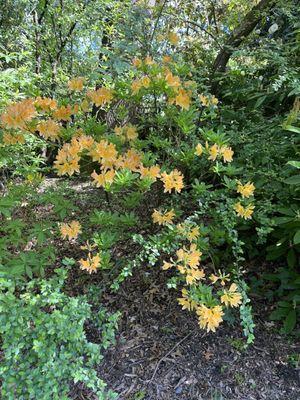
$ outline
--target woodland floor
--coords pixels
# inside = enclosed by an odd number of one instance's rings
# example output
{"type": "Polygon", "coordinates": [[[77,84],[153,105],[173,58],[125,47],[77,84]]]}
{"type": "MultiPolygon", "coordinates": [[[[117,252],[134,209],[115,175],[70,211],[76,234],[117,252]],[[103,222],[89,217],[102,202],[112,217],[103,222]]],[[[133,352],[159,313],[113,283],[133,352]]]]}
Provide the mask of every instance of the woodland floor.
{"type": "MultiPolygon", "coordinates": [[[[132,276],[126,279],[118,292],[113,293],[105,288],[101,274],[88,275],[76,268],[72,272],[66,288],[72,294],[83,293],[90,283],[100,286],[102,291],[101,302],[110,311],[121,311],[122,315],[119,322],[116,344],[104,353],[104,359],[99,368],[99,376],[107,383],[109,388],[119,393],[119,400],[239,400],[300,400],[300,368],[289,360],[300,352],[300,345],[293,340],[278,334],[276,325],[268,320],[270,309],[263,299],[253,298],[253,307],[256,326],[255,343],[246,350],[242,349],[242,334],[240,326],[230,326],[225,323],[215,333],[207,333],[199,329],[195,316],[181,309],[176,302],[177,292],[166,288],[167,276],[158,267],[145,267],[134,271],[132,276]]],[[[80,210],[76,219],[85,218],[87,210],[106,208],[105,197],[86,184],[78,182],[72,185],[76,193],[76,203],[80,210]]],[[[70,395],[74,400],[96,399],[90,392],[80,385],[74,385],[70,395]]],[[[120,245],[113,253],[113,258],[131,256],[138,250],[129,242],[120,245]]],[[[67,246],[59,242],[60,255],[77,258],[82,255],[77,247],[67,246]]],[[[153,207],[149,210],[141,209],[139,217],[148,221],[153,207]]],[[[89,340],[97,342],[97,333],[87,329],[89,340]]],[[[42,210],[36,210],[42,217],[42,210]]],[[[114,209],[118,209],[118,205],[114,205],[114,209]]]]}

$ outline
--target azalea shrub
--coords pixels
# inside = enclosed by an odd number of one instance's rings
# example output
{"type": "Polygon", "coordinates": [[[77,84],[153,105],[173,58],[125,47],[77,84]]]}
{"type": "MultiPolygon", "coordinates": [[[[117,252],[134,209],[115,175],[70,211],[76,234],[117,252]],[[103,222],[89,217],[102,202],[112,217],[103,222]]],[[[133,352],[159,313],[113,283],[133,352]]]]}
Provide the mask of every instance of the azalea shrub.
{"type": "MultiPolygon", "coordinates": [[[[79,76],[68,82],[68,96],[60,101],[50,98],[41,97],[26,99],[8,106],[1,117],[3,146],[23,145],[31,135],[42,139],[55,158],[53,168],[58,176],[89,175],[93,185],[100,190],[104,190],[108,204],[114,196],[123,197],[125,207],[136,208],[154,186],[159,196],[159,204],[152,212],[152,222],[164,229],[169,229],[176,245],[162,269],[176,271],[172,286],[180,288],[182,295],[178,300],[184,309],[195,310],[201,327],[214,332],[230,308],[238,308],[248,300],[242,281],[243,243],[239,242],[237,226],[239,220],[251,220],[255,208],[253,195],[256,188],[252,182],[234,178],[235,167],[231,165],[234,159],[234,151],[228,142],[225,132],[202,128],[202,121],[213,122],[218,113],[218,98],[208,93],[198,93],[196,83],[189,80],[190,70],[188,65],[175,62],[170,54],[156,61],[148,55],[145,59],[134,59],[127,76],[116,80],[94,90],[89,89],[87,80],[79,76]],[[227,256],[221,259],[220,255],[226,247],[227,256]]],[[[102,238],[94,234],[86,241],[85,227],[74,218],[58,221],[57,230],[64,241],[81,241],[81,248],[86,254],[77,261],[79,267],[90,274],[112,266],[109,249],[126,233],[123,227],[123,234],[114,236],[106,230],[102,231],[102,238]]],[[[120,226],[136,222],[132,213],[124,217],[113,214],[96,213],[90,219],[99,225],[120,226]]],[[[118,286],[125,271],[121,270],[113,286],[118,286]]],[[[158,255],[163,257],[162,251],[158,248],[158,255]]],[[[253,340],[252,332],[248,339],[253,340]]]]}

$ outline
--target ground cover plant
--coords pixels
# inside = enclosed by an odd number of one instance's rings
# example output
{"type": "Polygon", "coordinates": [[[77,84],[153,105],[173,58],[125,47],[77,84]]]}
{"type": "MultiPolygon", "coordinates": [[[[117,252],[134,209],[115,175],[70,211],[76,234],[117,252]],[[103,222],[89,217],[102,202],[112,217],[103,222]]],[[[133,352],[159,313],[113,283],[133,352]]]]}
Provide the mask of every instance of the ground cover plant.
{"type": "Polygon", "coordinates": [[[71,2],[6,2],[15,8],[11,18],[3,11],[4,26],[2,50],[0,140],[1,196],[0,200],[1,368],[2,397],[9,399],[61,398],[130,399],[263,398],[296,399],[299,394],[298,325],[300,290],[299,259],[300,240],[299,203],[299,9],[294,2],[255,1],[181,2],[124,2],[95,0],[90,2],[79,2],[74,9],[71,2]],[[236,373],[228,366],[226,352],[239,359],[236,373]],[[265,357],[275,351],[266,344],[272,338],[279,344],[277,356],[265,357]],[[170,359],[182,366],[165,370],[170,359]],[[265,372],[251,376],[250,368],[265,372]],[[217,357],[218,348],[223,346],[225,352],[217,357]],[[197,346],[203,356],[197,358],[197,346]],[[17,34],[11,32],[17,24],[17,34]]]}

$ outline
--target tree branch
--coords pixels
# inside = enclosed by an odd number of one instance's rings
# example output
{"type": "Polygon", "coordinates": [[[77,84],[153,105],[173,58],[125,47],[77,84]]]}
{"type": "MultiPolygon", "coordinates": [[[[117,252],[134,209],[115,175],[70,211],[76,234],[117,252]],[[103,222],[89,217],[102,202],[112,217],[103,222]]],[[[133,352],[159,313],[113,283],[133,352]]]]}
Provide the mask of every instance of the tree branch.
{"type": "Polygon", "coordinates": [[[221,50],[218,54],[213,65],[212,72],[212,77],[217,72],[224,72],[227,64],[230,58],[233,53],[247,36],[252,32],[261,19],[264,11],[270,8],[274,0],[262,0],[248,12],[240,24],[232,33],[221,50]]]}

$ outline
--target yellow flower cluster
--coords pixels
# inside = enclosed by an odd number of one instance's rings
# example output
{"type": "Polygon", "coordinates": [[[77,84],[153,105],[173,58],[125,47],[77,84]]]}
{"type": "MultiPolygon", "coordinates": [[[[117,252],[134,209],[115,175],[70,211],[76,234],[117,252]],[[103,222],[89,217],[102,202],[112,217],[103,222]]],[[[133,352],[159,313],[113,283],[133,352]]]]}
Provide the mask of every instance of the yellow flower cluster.
{"type": "Polygon", "coordinates": [[[17,133],[13,134],[6,132],[3,135],[3,144],[6,145],[10,145],[21,144],[25,143],[25,138],[23,134],[17,133]]]}
{"type": "Polygon", "coordinates": [[[94,182],[93,182],[99,189],[99,187],[103,187],[110,186],[113,182],[115,175],[115,171],[112,169],[105,172],[100,172],[102,173],[98,174],[94,171],[93,172],[91,175],[91,176],[94,180],[94,182]]]}
{"type": "Polygon", "coordinates": [[[82,91],[84,86],[84,81],[86,80],[82,77],[77,77],[70,80],[69,79],[68,86],[70,91],[82,91]]]}
{"type": "Polygon", "coordinates": [[[207,141],[204,150],[203,146],[199,143],[198,143],[195,149],[195,155],[200,156],[202,155],[205,150],[208,155],[208,159],[212,161],[215,161],[218,157],[222,157],[224,162],[232,162],[233,160],[233,155],[234,153],[231,147],[225,146],[218,146],[216,143],[210,147],[207,141]]]}
{"type": "Polygon", "coordinates": [[[182,293],[182,297],[177,299],[179,304],[181,305],[183,310],[185,310],[192,311],[196,309],[197,305],[197,303],[190,298],[189,295],[188,290],[185,288],[183,288],[181,292],[182,293]]]}
{"type": "Polygon", "coordinates": [[[70,105],[66,105],[68,106],[62,106],[56,109],[53,114],[53,118],[60,121],[66,121],[66,122],[70,121],[71,117],[71,116],[73,113],[73,111],[70,105]]]}
{"type": "Polygon", "coordinates": [[[1,116],[1,125],[5,128],[22,129],[26,129],[26,125],[36,114],[36,110],[34,104],[34,99],[27,99],[22,101],[12,104],[7,107],[5,112],[1,116]]]}
{"type": "Polygon", "coordinates": [[[40,135],[46,139],[57,140],[59,137],[61,126],[56,122],[54,120],[48,119],[48,120],[40,122],[37,126],[37,128],[36,128],[40,135]]]}
{"type": "Polygon", "coordinates": [[[248,198],[252,196],[255,190],[255,187],[253,183],[248,182],[244,185],[241,184],[241,182],[238,182],[237,189],[237,193],[242,194],[240,195],[244,198],[248,198]]]}
{"type": "MultiPolygon", "coordinates": [[[[223,320],[224,311],[223,307],[238,307],[242,302],[242,296],[235,283],[231,283],[228,289],[225,286],[230,280],[229,274],[224,273],[219,270],[217,275],[213,274],[206,276],[204,270],[199,267],[202,254],[197,248],[197,243],[190,243],[189,248],[183,247],[176,251],[177,258],[175,262],[171,257],[170,262],[164,261],[162,267],[163,270],[168,270],[174,267],[184,276],[185,286],[182,290],[182,296],[177,299],[183,310],[195,311],[198,317],[199,326],[203,329],[214,332],[223,320]],[[218,288],[215,289],[216,297],[211,299],[208,304],[202,300],[202,297],[195,297],[194,288],[209,287],[216,284],[221,285],[221,290],[218,288]],[[206,281],[207,282],[200,285],[198,281],[206,281]]],[[[192,242],[198,238],[200,234],[199,227],[193,226],[191,222],[185,222],[176,227],[180,235],[192,242]]]]}
{"type": "MultiPolygon", "coordinates": [[[[172,72],[170,70],[166,69],[166,71],[165,80],[168,86],[173,89],[174,93],[174,96],[170,97],[168,101],[169,104],[175,104],[186,110],[189,109],[191,101],[191,92],[182,87],[182,84],[180,79],[178,76],[174,76],[172,72]]],[[[185,83],[184,86],[186,86],[185,83]]]]}
{"type": "Polygon", "coordinates": [[[190,106],[191,101],[190,97],[191,93],[182,88],[179,88],[177,92],[176,96],[169,99],[169,104],[174,104],[174,103],[184,109],[188,110],[190,106]]]}
{"type": "Polygon", "coordinates": [[[176,192],[180,193],[184,186],[183,181],[183,175],[176,169],[172,170],[169,174],[165,172],[161,173],[161,180],[163,181],[164,185],[164,192],[167,193],[171,193],[171,192],[173,188],[176,192]]]}
{"type": "Polygon", "coordinates": [[[223,295],[221,297],[221,302],[225,304],[226,307],[237,307],[241,304],[242,300],[242,296],[241,295],[237,290],[237,285],[234,283],[232,283],[228,290],[224,289],[223,295]]]}
{"type": "Polygon", "coordinates": [[[146,56],[145,61],[144,59],[145,65],[152,66],[150,65],[155,65],[155,61],[153,60],[151,56],[147,55],[149,56],[146,56]]]}
{"type": "Polygon", "coordinates": [[[79,162],[80,160],[79,152],[81,149],[79,145],[76,141],[72,141],[72,143],[65,143],[61,149],[59,150],[55,161],[54,162],[55,169],[57,170],[58,175],[67,175],[72,176],[75,172],[79,172],[80,170],[79,162]]]}
{"type": "Polygon", "coordinates": [[[252,204],[247,205],[249,206],[244,206],[239,202],[237,202],[234,206],[234,210],[235,210],[238,216],[244,218],[245,220],[253,218],[252,217],[252,215],[254,211],[255,206],[252,204]]]}
{"type": "Polygon", "coordinates": [[[168,37],[169,42],[173,45],[175,46],[178,45],[179,39],[178,35],[174,32],[169,32],[168,37]]]}
{"type": "Polygon", "coordinates": [[[118,163],[118,167],[124,169],[128,169],[133,172],[138,172],[141,162],[141,155],[134,149],[129,149],[124,155],[119,157],[118,163]]]}
{"type": "Polygon", "coordinates": [[[101,262],[101,258],[99,254],[96,254],[94,257],[89,251],[88,256],[88,258],[86,259],[81,258],[79,261],[80,267],[80,269],[88,271],[89,274],[96,273],[99,266],[100,266],[101,262]]]}
{"type": "Polygon", "coordinates": [[[198,226],[190,226],[192,225],[185,223],[180,224],[176,225],[177,231],[180,235],[182,237],[190,242],[197,240],[200,234],[200,230],[198,226]]]}
{"type": "Polygon", "coordinates": [[[138,138],[138,134],[137,129],[136,127],[130,124],[128,124],[121,127],[115,127],[114,131],[117,136],[121,137],[123,141],[129,140],[127,141],[132,141],[138,138]]]}
{"type": "Polygon", "coordinates": [[[168,70],[165,76],[165,80],[168,86],[172,88],[179,88],[181,85],[181,81],[179,77],[178,76],[174,76],[172,72],[168,70]]]}
{"type": "Polygon", "coordinates": [[[153,181],[156,181],[160,176],[160,168],[158,165],[154,165],[150,167],[145,167],[141,164],[138,171],[140,173],[140,177],[141,179],[145,178],[149,178],[153,181]]]}
{"type": "MultiPolygon", "coordinates": [[[[255,206],[251,203],[246,206],[242,205],[240,201],[238,201],[238,202],[234,204],[234,209],[239,217],[241,217],[245,219],[245,220],[253,218],[252,217],[252,215],[254,211],[255,206]]],[[[238,182],[237,187],[237,193],[241,194],[242,198],[248,198],[252,196],[253,196],[255,189],[254,183],[248,182],[244,185],[241,184],[241,182],[238,182]]]]}
{"type": "Polygon", "coordinates": [[[189,286],[193,284],[199,280],[204,279],[205,275],[203,269],[199,269],[198,267],[200,263],[200,258],[202,254],[197,248],[196,244],[191,244],[189,250],[184,247],[180,249],[176,252],[177,257],[177,261],[175,263],[171,258],[170,262],[164,262],[162,269],[165,270],[169,269],[174,266],[175,266],[181,274],[185,276],[186,282],[189,286]]]}
{"type": "Polygon", "coordinates": [[[96,161],[101,163],[104,165],[104,169],[108,168],[112,168],[115,164],[118,156],[118,153],[116,147],[113,143],[110,143],[106,140],[104,139],[99,142],[95,142],[93,146],[89,152],[89,154],[92,158],[93,161],[96,161]]]}
{"type": "Polygon", "coordinates": [[[201,156],[203,153],[203,146],[199,143],[198,143],[195,149],[195,153],[194,154],[198,156],[201,156]]]}
{"type": "MultiPolygon", "coordinates": [[[[198,317],[199,326],[203,329],[206,329],[208,333],[210,331],[215,332],[218,327],[223,320],[224,311],[221,305],[208,306],[204,304],[199,304],[191,298],[187,289],[183,287],[182,292],[182,297],[178,298],[178,302],[182,307],[183,310],[191,311],[195,310],[198,317]]],[[[242,301],[242,295],[238,292],[238,288],[236,284],[232,283],[228,289],[223,289],[222,293],[220,297],[220,302],[226,307],[237,307],[241,305],[242,301]]]]}
{"type": "Polygon", "coordinates": [[[159,212],[158,210],[154,210],[153,214],[152,215],[153,222],[158,224],[161,225],[172,224],[175,216],[174,210],[172,208],[170,211],[166,211],[163,213],[159,212]]]}
{"type": "Polygon", "coordinates": [[[102,87],[94,91],[88,91],[87,94],[88,98],[90,98],[93,103],[98,107],[105,106],[103,105],[108,104],[112,101],[113,97],[113,92],[111,89],[104,87],[102,87]]]}
{"type": "Polygon", "coordinates": [[[172,57],[168,55],[164,55],[162,59],[162,62],[166,64],[171,63],[172,61],[172,57]]]}
{"type": "Polygon", "coordinates": [[[143,76],[143,77],[139,79],[135,79],[132,83],[131,85],[131,89],[133,94],[137,94],[140,90],[140,89],[144,87],[144,88],[148,88],[150,85],[151,81],[149,77],[147,76],[143,76]]]}
{"type": "Polygon", "coordinates": [[[81,232],[81,226],[79,222],[74,220],[69,223],[62,223],[60,226],[60,232],[63,239],[67,239],[68,238],[69,240],[76,239],[81,232]]]}
{"type": "MultiPolygon", "coordinates": [[[[150,178],[153,182],[160,178],[164,184],[164,191],[171,193],[172,189],[178,192],[184,187],[182,174],[176,169],[168,173],[160,173],[160,168],[157,164],[146,168],[141,161],[142,157],[141,154],[131,147],[123,154],[118,154],[115,144],[111,143],[104,139],[97,143],[92,137],[83,134],[79,134],[72,139],[71,143],[65,143],[58,153],[54,165],[58,175],[72,175],[80,170],[79,164],[82,150],[87,150],[87,154],[95,161],[100,163],[100,168],[102,172],[100,174],[95,171],[91,174],[94,184],[98,187],[104,187],[108,184],[111,185],[115,176],[115,171],[119,169],[127,169],[131,171],[140,173],[141,179],[146,178],[150,178]]],[[[125,131],[129,137],[134,134],[135,128],[129,125],[125,127],[125,131]]],[[[42,124],[39,129],[44,128],[42,124]]],[[[41,132],[45,134],[45,130],[41,132]]]]}
{"type": "Polygon", "coordinates": [[[224,313],[222,309],[222,306],[216,305],[218,306],[208,307],[202,303],[196,310],[196,314],[198,315],[199,321],[199,325],[202,329],[206,329],[208,333],[210,331],[215,332],[218,327],[223,320],[223,317],[224,313]]]}
{"type": "Polygon", "coordinates": [[[57,104],[56,100],[49,98],[47,98],[37,97],[35,101],[34,102],[35,107],[41,110],[41,111],[48,112],[55,110],[57,108],[57,104]]]}
{"type": "Polygon", "coordinates": [[[200,94],[199,97],[199,99],[202,105],[207,107],[210,106],[218,106],[216,105],[220,102],[219,101],[216,97],[212,95],[213,96],[206,96],[202,94],[200,94]]]}
{"type": "MultiPolygon", "coordinates": [[[[191,100],[191,91],[187,89],[191,82],[182,83],[179,77],[175,75],[165,66],[163,68],[164,76],[160,73],[151,78],[157,80],[163,79],[166,83],[169,88],[173,89],[173,95],[169,97],[168,103],[177,105],[184,109],[188,110],[190,106],[191,100]]],[[[150,86],[151,80],[148,76],[143,76],[142,78],[138,78],[133,81],[131,85],[131,89],[133,94],[137,94],[142,87],[147,88],[150,86]]],[[[140,68],[143,64],[150,66],[155,65],[155,63],[149,55],[143,60],[141,60],[136,58],[133,60],[133,64],[136,68],[140,68]]],[[[172,60],[170,56],[166,56],[162,59],[164,63],[168,63],[172,60]]],[[[174,43],[178,38],[176,34],[172,33],[171,36],[174,43]]]]}

